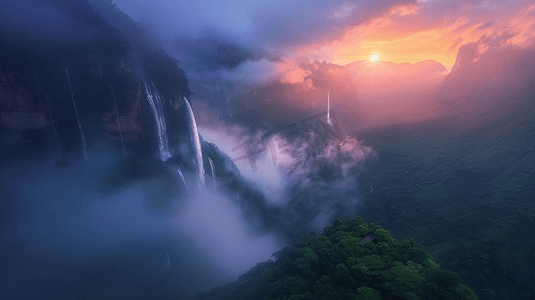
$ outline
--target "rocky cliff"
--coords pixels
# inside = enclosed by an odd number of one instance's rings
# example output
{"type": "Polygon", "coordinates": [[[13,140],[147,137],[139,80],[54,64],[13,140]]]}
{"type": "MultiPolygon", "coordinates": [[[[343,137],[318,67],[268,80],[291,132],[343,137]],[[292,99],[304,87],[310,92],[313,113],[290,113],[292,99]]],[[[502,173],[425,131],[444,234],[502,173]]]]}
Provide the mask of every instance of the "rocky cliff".
{"type": "Polygon", "coordinates": [[[120,153],[124,147],[124,155],[151,157],[157,157],[158,148],[155,119],[148,102],[143,81],[154,83],[161,97],[171,147],[175,147],[185,136],[187,125],[183,96],[189,98],[191,94],[185,73],[178,66],[179,62],[169,56],[150,40],[140,27],[108,1],[102,0],[43,0],[8,4],[1,13],[0,32],[0,122],[1,155],[5,159],[24,157],[56,158],[69,161],[82,158],[84,141],[89,152],[96,149],[106,149],[120,153]]]}

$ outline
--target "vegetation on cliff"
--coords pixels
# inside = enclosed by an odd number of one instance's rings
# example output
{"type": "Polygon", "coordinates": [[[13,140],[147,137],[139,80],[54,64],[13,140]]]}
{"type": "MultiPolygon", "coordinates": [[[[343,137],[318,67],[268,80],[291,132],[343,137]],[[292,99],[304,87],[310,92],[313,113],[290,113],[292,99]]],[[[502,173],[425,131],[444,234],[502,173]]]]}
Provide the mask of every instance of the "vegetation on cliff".
{"type": "MultiPolygon", "coordinates": [[[[531,80],[528,92],[520,91],[509,96],[509,103],[523,101],[521,105],[508,105],[509,115],[486,121],[481,117],[473,117],[470,121],[444,120],[370,128],[359,131],[355,135],[363,144],[368,145],[376,151],[379,159],[370,161],[356,176],[363,191],[363,204],[358,214],[367,220],[381,224],[397,239],[413,238],[417,244],[425,245],[427,251],[442,262],[442,266],[459,274],[481,299],[493,300],[502,299],[534,299],[535,295],[535,202],[535,151],[535,130],[533,119],[535,112],[535,81],[531,80]]],[[[480,105],[494,114],[502,113],[503,107],[480,105]]],[[[479,109],[465,110],[479,113],[479,109]]]]}
{"type": "Polygon", "coordinates": [[[295,244],[273,254],[274,259],[259,264],[241,276],[239,280],[197,295],[196,299],[210,300],[223,299],[352,299],[358,300],[405,299],[477,299],[475,293],[465,285],[457,274],[440,268],[438,262],[421,247],[415,247],[414,240],[406,240],[401,243],[396,242],[388,231],[373,223],[366,223],[360,216],[346,222],[337,219],[332,226],[327,226],[320,237],[310,233],[295,244]]]}

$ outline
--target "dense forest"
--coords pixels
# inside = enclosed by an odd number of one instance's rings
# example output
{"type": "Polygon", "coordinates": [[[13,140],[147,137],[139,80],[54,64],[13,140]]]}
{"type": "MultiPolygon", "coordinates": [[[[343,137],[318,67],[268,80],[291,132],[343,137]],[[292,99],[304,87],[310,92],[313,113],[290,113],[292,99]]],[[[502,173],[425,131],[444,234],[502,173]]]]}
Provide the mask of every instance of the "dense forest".
{"type": "Polygon", "coordinates": [[[196,299],[214,300],[223,299],[333,299],[376,300],[385,299],[477,299],[474,292],[462,283],[461,277],[450,271],[441,269],[438,262],[421,247],[415,247],[414,241],[410,239],[398,244],[387,231],[376,224],[366,222],[361,218],[357,217],[345,222],[339,219],[335,220],[334,224],[325,228],[322,235],[317,236],[313,233],[304,237],[292,246],[287,247],[273,254],[274,259],[259,264],[241,276],[239,280],[197,295],[196,299]]]}
{"type": "MultiPolygon", "coordinates": [[[[473,288],[481,299],[532,299],[535,288],[535,205],[533,201],[535,194],[535,143],[533,115],[535,114],[534,88],[532,82],[529,91],[517,91],[509,98],[522,100],[522,105],[511,109],[508,114],[487,122],[482,122],[480,117],[467,120],[451,119],[365,129],[354,134],[377,151],[379,159],[371,161],[357,176],[363,190],[364,206],[359,215],[385,227],[398,239],[412,238],[441,261],[443,267],[456,272],[473,288]],[[481,122],[475,126],[470,126],[470,122],[481,122]]],[[[496,114],[502,108],[491,108],[496,114]]]]}
{"type": "MultiPolygon", "coordinates": [[[[85,201],[90,208],[103,196],[111,203],[124,196],[129,209],[132,197],[145,194],[151,216],[166,212],[192,195],[191,189],[195,162],[178,154],[166,162],[157,159],[156,122],[147,99],[144,81],[153,82],[161,95],[171,151],[179,154],[190,139],[182,96],[207,107],[229,120],[242,125],[262,121],[257,112],[249,109],[249,101],[262,95],[280,99],[256,103],[266,111],[274,112],[270,120],[291,119],[303,108],[281,109],[283,103],[296,104],[293,91],[302,89],[297,85],[263,85],[232,97],[224,83],[210,77],[191,84],[179,61],[164,51],[144,29],[109,0],[44,0],[6,3],[0,19],[0,172],[3,198],[0,202],[0,229],[14,231],[12,236],[2,233],[2,244],[14,245],[2,252],[2,286],[7,298],[104,298],[186,298],[198,291],[225,281],[194,244],[172,231],[150,235],[152,240],[123,241],[123,234],[100,240],[113,227],[95,226],[93,214],[83,222],[69,209],[85,201]],[[83,242],[109,246],[83,257],[67,246],[89,228],[96,238],[84,237],[83,242]],[[229,106],[243,104],[248,111],[231,116],[229,106]],[[32,168],[13,169],[17,161],[30,158],[32,168]],[[95,178],[88,179],[87,166],[99,165],[95,178]],[[89,164],[78,164],[87,145],[89,152],[89,164]],[[121,159],[100,161],[102,153],[111,153],[121,159]],[[170,269],[163,271],[162,258],[170,255],[170,269]],[[156,187],[128,194],[132,187],[145,187],[156,187]],[[46,163],[42,170],[33,164],[36,158],[46,163]],[[50,249],[39,243],[42,239],[55,245],[50,249]],[[120,247],[107,244],[116,240],[124,242],[120,247]],[[50,210],[42,214],[36,203],[50,210]],[[176,170],[186,173],[186,180],[180,178],[176,170]],[[73,232],[72,237],[64,232],[65,227],[73,232]],[[33,218],[30,208],[39,212],[33,218]],[[54,215],[65,208],[65,215],[54,215]]],[[[239,280],[197,295],[197,299],[472,299],[533,299],[535,295],[535,127],[535,79],[531,49],[514,52],[509,49],[452,70],[436,94],[442,114],[432,120],[362,128],[349,135],[373,153],[342,172],[352,156],[337,149],[337,160],[315,159],[318,153],[306,154],[304,164],[312,171],[296,179],[286,195],[288,203],[272,205],[263,191],[241,174],[228,155],[201,137],[203,162],[210,191],[215,190],[237,210],[248,226],[261,233],[273,232],[285,247],[241,276],[239,280]],[[319,236],[307,233],[321,216],[336,221],[319,236]],[[501,74],[503,69],[518,75],[513,83],[486,80],[489,73],[501,74]],[[491,60],[504,61],[491,72],[485,69],[491,60]],[[506,93],[493,86],[498,82],[511,88],[506,93]],[[475,72],[482,78],[481,82],[470,80],[475,72]],[[452,92],[462,94],[459,98],[446,99],[452,92]]],[[[307,65],[316,85],[334,87],[329,97],[352,104],[344,112],[361,113],[349,73],[342,66],[316,62],[307,65]]],[[[202,41],[192,45],[204,71],[222,68],[228,71],[257,56],[246,49],[208,35],[207,41],[218,45],[213,52],[204,49],[202,41]]],[[[137,225],[129,233],[150,228],[141,218],[132,218],[137,225]]],[[[305,93],[300,104],[308,109],[315,92],[305,93]]],[[[95,213],[82,205],[80,212],[95,213]]],[[[115,212],[110,219],[121,219],[115,212]]],[[[166,224],[165,230],[176,229],[166,224]]]]}

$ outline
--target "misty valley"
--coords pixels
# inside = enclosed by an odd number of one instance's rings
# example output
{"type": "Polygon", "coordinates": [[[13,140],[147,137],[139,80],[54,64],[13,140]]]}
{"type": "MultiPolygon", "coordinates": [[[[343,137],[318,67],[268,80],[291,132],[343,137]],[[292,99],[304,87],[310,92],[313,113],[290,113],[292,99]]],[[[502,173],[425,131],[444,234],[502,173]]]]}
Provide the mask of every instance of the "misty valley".
{"type": "Polygon", "coordinates": [[[378,1],[242,2],[201,1],[194,4],[163,0],[148,4],[140,0],[25,0],[6,3],[0,12],[0,299],[319,299],[533,299],[535,295],[535,34],[535,4],[520,0],[508,5],[494,1],[378,1]]]}

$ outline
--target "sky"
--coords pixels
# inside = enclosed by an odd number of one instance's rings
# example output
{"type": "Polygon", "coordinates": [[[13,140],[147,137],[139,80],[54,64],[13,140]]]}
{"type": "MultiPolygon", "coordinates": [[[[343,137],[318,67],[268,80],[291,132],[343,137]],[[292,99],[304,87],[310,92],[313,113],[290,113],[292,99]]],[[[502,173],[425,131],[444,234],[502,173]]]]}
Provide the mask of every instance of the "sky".
{"type": "MultiPolygon", "coordinates": [[[[508,77],[513,81],[521,77],[505,64],[497,64],[494,69],[485,67],[507,55],[514,62],[513,52],[491,51],[503,46],[534,47],[535,2],[524,0],[452,0],[305,1],[255,0],[240,1],[112,0],[119,8],[138,22],[173,56],[189,67],[204,61],[206,70],[186,69],[195,97],[192,102],[197,120],[218,122],[198,127],[202,137],[234,159],[243,154],[236,146],[263,133],[254,134],[242,127],[249,117],[272,128],[277,124],[290,124],[332,108],[338,120],[347,120],[344,133],[382,122],[412,121],[434,116],[436,107],[427,102],[453,65],[470,68],[481,58],[477,75],[443,85],[443,91],[467,92],[460,82],[485,87],[496,83],[488,80],[489,70],[499,70],[505,75],[492,77],[501,80],[508,77]],[[210,57],[210,48],[221,46],[242,55],[234,67],[211,65],[219,57],[210,57]],[[219,123],[213,103],[235,102],[229,110],[237,128],[234,133],[219,123]],[[428,62],[412,66],[366,62],[373,54],[381,60],[400,64],[434,60],[444,65],[428,62]],[[321,63],[322,61],[347,66],[343,67],[321,63]],[[457,57],[462,46],[466,55],[457,57]],[[216,86],[202,85],[212,80],[216,86]]],[[[151,199],[165,192],[166,182],[151,181],[134,184],[112,195],[94,194],[94,188],[102,179],[78,165],[63,171],[27,163],[0,170],[0,184],[10,209],[15,211],[5,223],[1,238],[13,246],[4,254],[2,281],[16,293],[38,294],[55,288],[51,283],[71,274],[94,273],[104,282],[108,280],[101,265],[112,264],[134,248],[143,254],[141,259],[129,255],[115,280],[121,280],[129,274],[128,261],[152,265],[146,273],[156,289],[168,283],[153,274],[163,274],[163,259],[168,253],[179,275],[187,279],[181,281],[188,293],[236,278],[256,263],[267,259],[285,244],[297,225],[320,232],[335,216],[353,214],[359,207],[362,193],[372,191],[372,187],[360,187],[353,176],[369,160],[378,159],[375,150],[347,137],[339,146],[317,146],[323,142],[314,136],[297,140],[287,155],[281,135],[272,140],[279,155],[276,164],[267,149],[257,160],[258,171],[254,171],[245,159],[235,162],[244,178],[239,191],[212,184],[206,192],[190,191],[187,197],[165,199],[176,206],[167,213],[153,209],[151,199]],[[40,281],[38,288],[27,292],[27,283],[40,281]],[[44,259],[52,252],[59,258],[44,259]]],[[[76,41],[85,27],[55,11],[33,0],[27,0],[23,4],[13,2],[0,12],[0,24],[38,36],[53,37],[61,41],[76,41]]],[[[477,97],[485,107],[495,90],[481,88],[477,97]]],[[[66,286],[85,287],[85,276],[65,279],[66,286]]],[[[453,100],[459,95],[446,94],[453,100]]],[[[95,165],[112,165],[106,161],[95,165]]]]}
{"type": "Polygon", "coordinates": [[[116,5],[135,20],[150,30],[171,53],[177,42],[186,37],[195,38],[206,32],[211,32],[230,42],[281,54],[286,57],[316,59],[343,65],[358,60],[365,60],[375,53],[382,60],[397,63],[414,63],[426,60],[435,60],[446,66],[454,65],[459,47],[486,36],[506,33],[514,37],[509,42],[521,45],[531,43],[534,36],[534,2],[530,0],[512,0],[508,1],[488,0],[447,1],[443,0],[347,1],[340,0],[328,1],[289,1],[273,0],[269,1],[249,0],[215,1],[205,0],[195,1],[157,0],[153,1],[133,0],[113,0],[116,5]]]}

